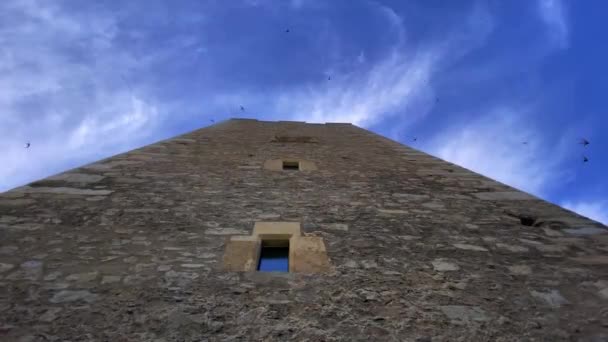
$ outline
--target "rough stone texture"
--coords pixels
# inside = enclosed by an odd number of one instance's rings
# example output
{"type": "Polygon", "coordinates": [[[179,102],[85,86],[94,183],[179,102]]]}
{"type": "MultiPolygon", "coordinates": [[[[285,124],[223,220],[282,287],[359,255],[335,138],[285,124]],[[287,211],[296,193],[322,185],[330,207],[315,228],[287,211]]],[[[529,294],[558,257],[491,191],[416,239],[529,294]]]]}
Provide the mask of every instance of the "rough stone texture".
{"type": "Polygon", "coordinates": [[[70,290],[64,290],[56,293],[49,299],[49,303],[57,303],[74,302],[79,301],[92,302],[96,300],[96,295],[84,290],[78,290],[74,291],[70,290]]]}
{"type": "Polygon", "coordinates": [[[556,308],[569,303],[568,302],[557,290],[552,290],[548,292],[543,292],[533,291],[531,292],[532,296],[533,296],[542,300],[548,305],[556,308]]]}
{"type": "Polygon", "coordinates": [[[510,272],[515,275],[528,275],[532,273],[532,268],[531,270],[530,266],[524,265],[512,265],[514,266],[509,266],[507,267],[510,272]]]}
{"type": "Polygon", "coordinates": [[[454,321],[458,324],[464,324],[473,322],[477,322],[486,321],[490,319],[481,308],[475,306],[471,307],[456,305],[447,305],[440,307],[441,311],[450,319],[454,321]]]}
{"type": "Polygon", "coordinates": [[[435,259],[437,260],[432,261],[432,263],[434,270],[441,272],[452,271],[456,271],[460,269],[459,266],[453,263],[440,259],[435,259]]]}
{"type": "Polygon", "coordinates": [[[0,341],[290,341],[602,341],[608,339],[608,238],[604,226],[509,187],[348,124],[312,124],[232,120],[88,165],[0,195],[0,341]],[[300,221],[303,236],[322,236],[333,270],[321,274],[230,272],[223,269],[222,260],[228,240],[235,235],[250,235],[255,221],[300,221]],[[264,161],[285,158],[313,161],[318,170],[281,172],[263,169],[264,161]]]}

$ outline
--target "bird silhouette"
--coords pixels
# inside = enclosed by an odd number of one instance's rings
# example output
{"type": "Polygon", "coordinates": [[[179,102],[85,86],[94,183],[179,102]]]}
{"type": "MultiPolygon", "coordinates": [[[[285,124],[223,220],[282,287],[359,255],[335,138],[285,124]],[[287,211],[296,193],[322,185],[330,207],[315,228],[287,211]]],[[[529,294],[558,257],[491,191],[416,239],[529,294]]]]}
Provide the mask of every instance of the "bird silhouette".
{"type": "Polygon", "coordinates": [[[413,140],[414,142],[417,141],[417,137],[413,137],[413,140]]]}
{"type": "Polygon", "coordinates": [[[30,142],[26,142],[25,147],[27,149],[31,146],[30,142]]]}
{"type": "Polygon", "coordinates": [[[286,28],[285,33],[289,33],[290,31],[291,30],[287,29],[286,28]]]}
{"type": "Polygon", "coordinates": [[[582,138],[580,142],[580,144],[581,144],[585,147],[590,144],[590,142],[584,138],[582,138]]]}
{"type": "Polygon", "coordinates": [[[522,142],[522,144],[527,145],[528,143],[529,142],[526,141],[522,142]]]}
{"type": "Polygon", "coordinates": [[[245,110],[244,106],[241,105],[240,107],[241,111],[245,111],[245,110]]]}
{"type": "Polygon", "coordinates": [[[585,163],[589,161],[589,159],[585,156],[583,156],[583,163],[585,163]]]}
{"type": "Polygon", "coordinates": [[[331,80],[331,76],[328,76],[328,80],[331,80]]]}
{"type": "Polygon", "coordinates": [[[210,122],[215,123],[215,120],[214,119],[210,119],[210,122]]]}

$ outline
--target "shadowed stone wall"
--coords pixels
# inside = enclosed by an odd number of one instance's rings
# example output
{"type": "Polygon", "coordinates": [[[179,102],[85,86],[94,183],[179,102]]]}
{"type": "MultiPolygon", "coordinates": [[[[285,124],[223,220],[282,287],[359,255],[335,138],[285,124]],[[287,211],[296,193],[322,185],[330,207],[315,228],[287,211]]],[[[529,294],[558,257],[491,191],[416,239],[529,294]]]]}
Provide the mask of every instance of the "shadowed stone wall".
{"type": "Polygon", "coordinates": [[[313,124],[232,120],[126,153],[0,194],[0,341],[245,341],[256,340],[341,341],[439,341],[600,340],[608,338],[608,237],[606,227],[514,189],[348,124],[313,124]],[[233,272],[223,270],[222,259],[230,236],[250,235],[256,221],[300,221],[302,235],[323,238],[331,268],[324,274],[233,272]],[[303,171],[273,171],[263,168],[266,160],[310,160],[317,168],[303,171]]]}

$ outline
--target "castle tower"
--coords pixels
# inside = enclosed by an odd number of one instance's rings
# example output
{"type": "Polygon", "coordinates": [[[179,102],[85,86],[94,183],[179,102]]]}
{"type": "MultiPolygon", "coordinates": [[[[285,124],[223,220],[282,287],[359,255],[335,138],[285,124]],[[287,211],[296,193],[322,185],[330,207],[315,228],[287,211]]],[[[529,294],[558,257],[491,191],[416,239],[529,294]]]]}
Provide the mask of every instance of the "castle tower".
{"type": "Polygon", "coordinates": [[[608,337],[608,230],[600,224],[515,189],[349,124],[313,124],[234,119],[116,156],[0,194],[0,340],[5,341],[442,341],[601,340],[608,337]]]}

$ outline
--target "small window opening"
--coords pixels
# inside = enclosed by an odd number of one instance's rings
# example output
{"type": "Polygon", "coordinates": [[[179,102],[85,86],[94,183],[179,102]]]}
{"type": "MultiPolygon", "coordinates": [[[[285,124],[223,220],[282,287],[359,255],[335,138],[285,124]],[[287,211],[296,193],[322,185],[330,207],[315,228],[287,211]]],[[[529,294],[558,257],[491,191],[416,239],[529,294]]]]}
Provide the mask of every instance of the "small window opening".
{"type": "Polygon", "coordinates": [[[283,161],[283,170],[299,170],[299,162],[297,161],[283,161]]]}
{"type": "Polygon", "coordinates": [[[526,216],[521,216],[520,219],[520,223],[525,226],[532,226],[535,224],[536,220],[534,217],[526,216]]]}
{"type": "Polygon", "coordinates": [[[262,242],[259,261],[257,269],[258,271],[269,272],[289,272],[289,240],[263,240],[262,242]]]}

